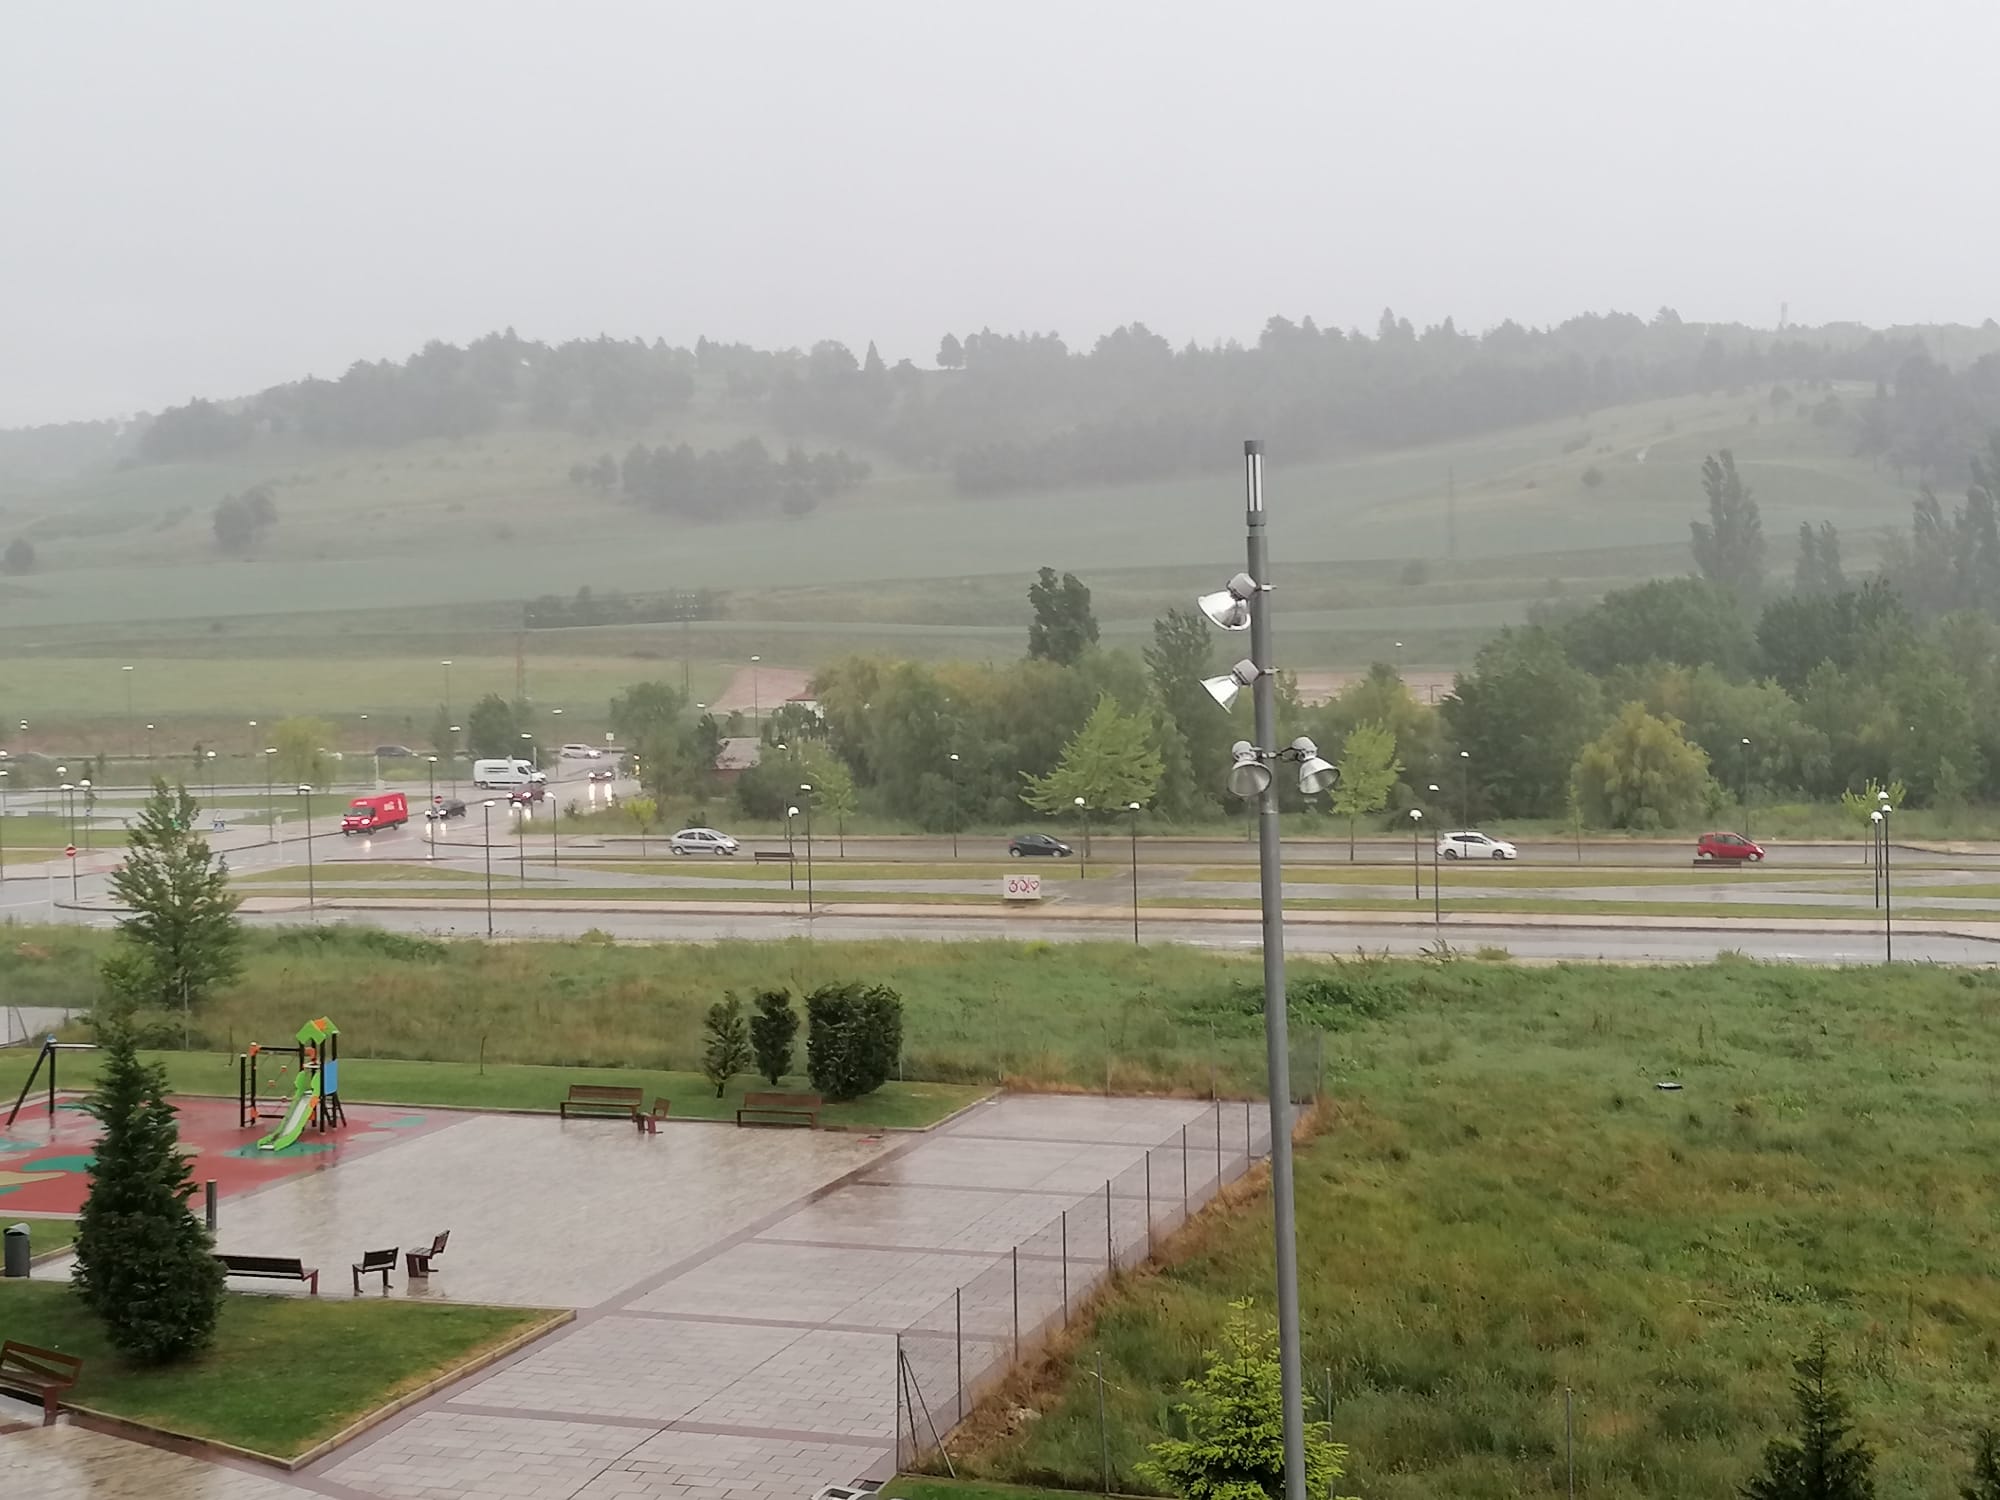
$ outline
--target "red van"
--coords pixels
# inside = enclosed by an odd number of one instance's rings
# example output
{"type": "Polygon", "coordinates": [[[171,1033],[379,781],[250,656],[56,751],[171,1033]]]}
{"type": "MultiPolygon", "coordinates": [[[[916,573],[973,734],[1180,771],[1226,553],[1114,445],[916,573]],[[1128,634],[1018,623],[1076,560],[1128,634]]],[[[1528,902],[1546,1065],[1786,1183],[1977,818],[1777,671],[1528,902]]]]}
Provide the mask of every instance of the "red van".
{"type": "Polygon", "coordinates": [[[403,826],[408,820],[407,798],[400,791],[355,798],[350,804],[342,818],[341,831],[344,835],[373,832],[403,826]]]}

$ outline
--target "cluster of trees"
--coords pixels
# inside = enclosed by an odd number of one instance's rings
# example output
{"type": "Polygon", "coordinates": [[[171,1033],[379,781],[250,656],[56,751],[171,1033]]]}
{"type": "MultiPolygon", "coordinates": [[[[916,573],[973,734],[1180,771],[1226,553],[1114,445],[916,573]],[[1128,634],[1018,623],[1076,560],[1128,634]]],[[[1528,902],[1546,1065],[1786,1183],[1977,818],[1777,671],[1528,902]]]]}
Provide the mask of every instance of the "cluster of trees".
{"type": "MultiPolygon", "coordinates": [[[[807,1075],[815,1090],[829,1102],[845,1102],[875,1091],[897,1071],[902,1051],[903,1009],[900,997],[892,987],[851,982],[824,984],[807,995],[807,1075]]],[[[753,1013],[746,1015],[741,999],[731,991],[707,1011],[702,1071],[721,1099],[731,1079],[750,1068],[774,1087],[792,1072],[799,1018],[787,988],[759,992],[753,1013]]]]}
{"type": "Polygon", "coordinates": [[[620,624],[644,624],[721,619],[725,612],[722,596],[713,590],[677,590],[661,594],[631,595],[616,591],[595,592],[585,585],[570,600],[554,595],[544,595],[524,605],[523,625],[528,629],[552,629],[620,624]]]}
{"type": "MultiPolygon", "coordinates": [[[[871,466],[840,451],[809,453],[794,444],[776,461],[759,438],[746,438],[726,449],[697,451],[686,444],[651,448],[635,444],[615,470],[620,491],[629,500],[658,511],[699,519],[734,517],[774,508],[792,516],[808,514],[820,501],[851,489],[867,479],[871,466]]],[[[570,472],[571,481],[603,487],[608,454],[594,466],[574,465],[570,472]]]]}
{"type": "Polygon", "coordinates": [[[199,399],[162,411],[144,430],[136,447],[139,458],[149,463],[214,458],[241,449],[261,434],[295,433],[317,442],[346,446],[386,446],[420,439],[465,437],[509,423],[597,431],[630,430],[685,407],[694,394],[694,356],[661,341],[598,339],[549,344],[521,339],[511,328],[459,346],[434,341],[404,361],[357,362],[335,381],[313,377],[272,388],[229,406],[199,399]]]}
{"type": "MultiPolygon", "coordinates": [[[[725,412],[774,425],[789,437],[822,436],[952,474],[965,494],[1150,479],[1225,465],[1244,431],[1259,430],[1296,459],[1364,447],[1409,446],[1644,398],[1770,386],[1773,408],[1851,433],[1857,450],[1941,481],[1957,479],[1971,443],[2000,419],[2000,325],[1873,332],[1849,324],[1766,333],[1732,325],[1688,324],[1667,308],[1648,320],[1622,313],[1584,315],[1544,329],[1509,322],[1475,335],[1449,320],[1421,329],[1386,309],[1371,334],[1273,316],[1254,344],[1174,345],[1139,322],[1125,325],[1074,351],[1054,332],[945,334],[932,373],[830,340],[803,350],[764,351],[701,339],[691,351],[655,341],[600,338],[550,345],[521,339],[510,329],[460,347],[434,342],[404,362],[359,363],[337,380],[304,379],[227,406],[199,400],[163,412],[140,434],[142,460],[205,459],[243,447],[261,432],[293,432],[334,444],[382,444],[467,435],[510,422],[598,433],[634,432],[687,405],[704,379],[725,412]],[[1834,382],[1872,382],[1873,398],[1843,400],[1834,382]]],[[[579,467],[579,480],[608,489],[624,476],[603,459],[579,467]]],[[[669,489],[700,514],[691,487],[669,489]]],[[[699,458],[724,465],[734,449],[699,458]]]]}
{"type": "Polygon", "coordinates": [[[226,496],[215,505],[212,520],[212,528],[218,547],[227,552],[236,553],[247,551],[277,522],[277,512],[271,492],[265,485],[254,486],[240,494],[226,496]]]}

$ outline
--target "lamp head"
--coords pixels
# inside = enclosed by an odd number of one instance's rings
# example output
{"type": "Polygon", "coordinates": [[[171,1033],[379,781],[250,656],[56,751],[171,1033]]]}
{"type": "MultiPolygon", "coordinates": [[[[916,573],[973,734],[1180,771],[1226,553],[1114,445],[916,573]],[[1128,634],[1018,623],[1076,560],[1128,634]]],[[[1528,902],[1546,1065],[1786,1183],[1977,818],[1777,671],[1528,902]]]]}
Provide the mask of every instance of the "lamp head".
{"type": "Polygon", "coordinates": [[[1871,822],[1879,825],[1883,820],[1883,814],[1881,810],[1877,810],[1870,814],[1871,822]]]}
{"type": "Polygon", "coordinates": [[[1204,615],[1219,628],[1232,631],[1247,629],[1250,623],[1250,601],[1258,590],[1258,584],[1245,573],[1237,573],[1223,590],[1199,596],[1197,603],[1204,615]]]}
{"type": "Polygon", "coordinates": [[[1232,748],[1232,766],[1227,775],[1226,785],[1231,793],[1241,798],[1247,799],[1260,796],[1271,783],[1272,774],[1254,745],[1247,741],[1238,741],[1232,748]]]}
{"type": "Polygon", "coordinates": [[[1243,687],[1253,684],[1261,674],[1256,665],[1247,659],[1237,662],[1226,675],[1202,680],[1202,685],[1219,706],[1226,710],[1230,708],[1243,687]]]}
{"type": "Polygon", "coordinates": [[[1301,759],[1299,769],[1299,784],[1301,792],[1308,795],[1332,789],[1338,786],[1340,779],[1339,768],[1313,753],[1301,759]]]}
{"type": "Polygon", "coordinates": [[[1409,815],[1413,823],[1420,823],[1423,817],[1423,812],[1419,809],[1411,809],[1409,815]]]}

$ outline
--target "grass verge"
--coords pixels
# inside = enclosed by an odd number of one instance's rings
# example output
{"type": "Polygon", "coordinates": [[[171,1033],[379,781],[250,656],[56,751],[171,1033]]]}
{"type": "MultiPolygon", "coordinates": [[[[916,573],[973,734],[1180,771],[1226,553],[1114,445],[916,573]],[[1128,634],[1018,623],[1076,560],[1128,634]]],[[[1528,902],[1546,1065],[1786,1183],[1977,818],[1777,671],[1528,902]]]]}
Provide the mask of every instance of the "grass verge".
{"type": "Polygon", "coordinates": [[[22,1222],[30,1226],[30,1252],[37,1257],[65,1248],[74,1242],[77,1230],[78,1220],[68,1217],[11,1216],[0,1212],[0,1221],[7,1223],[22,1222]]]}
{"type": "Polygon", "coordinates": [[[242,1295],[225,1295],[214,1345],[193,1362],[161,1369],[129,1366],[112,1352],[97,1321],[63,1281],[0,1281],[0,1326],[9,1338],[82,1356],[85,1368],[72,1396],[78,1404],[168,1431],[230,1444],[284,1459],[300,1454],[368,1414],[551,1316],[544,1310],[450,1304],[242,1295]]]}
{"type": "MultiPolygon", "coordinates": [[[[1736,960],[1694,968],[1599,973],[1480,964],[1349,963],[1339,971],[1358,1014],[1337,1041],[1331,1126],[1298,1155],[1297,1194],[1304,1366],[1315,1408],[1331,1405],[1336,1437],[1353,1448],[1346,1489],[1380,1500],[1563,1493],[1563,1391],[1575,1391],[1578,1492],[1610,1500],[1735,1494],[1790,1415],[1790,1362],[1818,1332],[1829,1336],[1861,1431],[1878,1450],[1877,1493],[1887,1500],[1954,1494],[1968,1467],[1968,1432],[1990,1419],[2000,1367],[2000,1285],[1989,1272],[2000,1242],[1987,1191],[2000,1125],[1990,1105],[2000,1058],[2000,974],[1926,969],[1815,971],[1736,960]]],[[[1255,1296],[1268,1312],[1272,1273],[1268,1201],[1260,1195],[1239,1213],[1208,1216],[1173,1246],[1168,1270],[1128,1279],[1039,1387],[1040,1419],[1013,1425],[997,1410],[989,1441],[957,1457],[962,1476],[1096,1489],[1100,1467],[1094,1349],[1102,1345],[1113,1488],[1126,1489],[1236,1297],[1255,1296]]]]}

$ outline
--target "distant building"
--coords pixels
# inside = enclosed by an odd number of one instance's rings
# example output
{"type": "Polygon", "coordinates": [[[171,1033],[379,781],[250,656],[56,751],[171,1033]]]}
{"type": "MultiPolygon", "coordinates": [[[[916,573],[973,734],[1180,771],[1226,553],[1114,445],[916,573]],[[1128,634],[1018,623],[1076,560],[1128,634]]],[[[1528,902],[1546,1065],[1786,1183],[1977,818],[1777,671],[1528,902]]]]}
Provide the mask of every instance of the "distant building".
{"type": "Polygon", "coordinates": [[[717,779],[724,784],[732,783],[746,771],[758,765],[761,760],[761,743],[757,737],[728,737],[720,740],[714,768],[717,779]]]}

